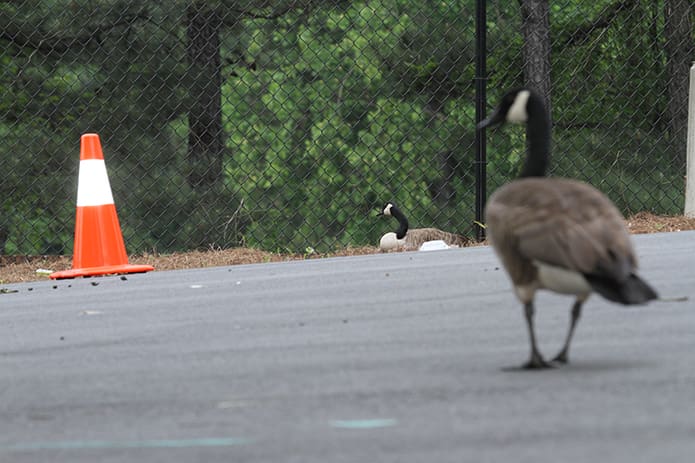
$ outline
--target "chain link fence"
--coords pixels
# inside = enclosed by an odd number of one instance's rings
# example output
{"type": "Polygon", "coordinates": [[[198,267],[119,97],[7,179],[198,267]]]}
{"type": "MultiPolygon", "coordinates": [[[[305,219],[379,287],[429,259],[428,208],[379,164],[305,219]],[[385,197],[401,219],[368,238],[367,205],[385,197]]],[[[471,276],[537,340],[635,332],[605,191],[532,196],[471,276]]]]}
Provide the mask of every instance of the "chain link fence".
{"type": "MultiPolygon", "coordinates": [[[[4,254],[72,254],[80,134],[96,131],[101,138],[112,189],[129,253],[166,252],[198,248],[248,246],[281,252],[328,251],[344,246],[373,245],[396,224],[375,215],[382,203],[394,200],[408,216],[412,226],[431,226],[473,236],[475,213],[475,1],[381,0],[370,1],[318,0],[242,0],[230,1],[22,0],[0,2],[0,155],[3,177],[0,187],[0,245],[4,254]]],[[[553,174],[587,180],[607,194],[626,215],[640,211],[679,215],[683,209],[689,63],[693,60],[693,6],[689,0],[554,0],[487,1],[487,90],[490,109],[504,91],[530,81],[540,85],[553,104],[553,174]]],[[[487,192],[516,176],[524,154],[523,128],[487,133],[487,192]]]]}

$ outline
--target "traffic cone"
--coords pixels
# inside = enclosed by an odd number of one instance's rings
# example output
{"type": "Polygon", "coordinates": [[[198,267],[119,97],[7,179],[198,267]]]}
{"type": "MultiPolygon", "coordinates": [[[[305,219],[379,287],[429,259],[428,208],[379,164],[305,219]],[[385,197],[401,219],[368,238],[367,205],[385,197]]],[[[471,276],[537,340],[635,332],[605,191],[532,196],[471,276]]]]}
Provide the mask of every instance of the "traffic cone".
{"type": "Polygon", "coordinates": [[[60,279],[111,274],[150,272],[154,267],[147,265],[133,265],[129,264],[112,194],[98,134],[84,134],[81,138],[80,162],[78,180],[75,232],[72,269],[49,274],[50,279],[60,279]]]}

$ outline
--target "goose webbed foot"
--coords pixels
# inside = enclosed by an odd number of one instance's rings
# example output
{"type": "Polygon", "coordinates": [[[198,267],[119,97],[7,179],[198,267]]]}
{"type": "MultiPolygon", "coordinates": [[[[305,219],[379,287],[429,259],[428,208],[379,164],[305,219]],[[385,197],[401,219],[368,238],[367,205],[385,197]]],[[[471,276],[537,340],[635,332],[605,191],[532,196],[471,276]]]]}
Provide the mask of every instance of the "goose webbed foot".
{"type": "Polygon", "coordinates": [[[530,359],[525,363],[522,366],[523,369],[531,370],[546,369],[554,368],[553,364],[548,362],[543,358],[541,354],[537,352],[533,352],[530,359]]]}
{"type": "Polygon", "coordinates": [[[556,355],[551,361],[559,363],[563,364],[567,364],[568,362],[568,356],[567,351],[564,349],[556,355]]]}

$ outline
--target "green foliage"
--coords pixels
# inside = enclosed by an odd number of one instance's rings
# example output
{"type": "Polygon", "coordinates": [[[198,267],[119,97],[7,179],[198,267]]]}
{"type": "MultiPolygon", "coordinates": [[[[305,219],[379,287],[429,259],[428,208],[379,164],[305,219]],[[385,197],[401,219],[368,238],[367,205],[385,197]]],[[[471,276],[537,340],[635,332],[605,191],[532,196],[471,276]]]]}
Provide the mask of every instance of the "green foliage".
{"type": "MultiPolygon", "coordinates": [[[[440,50],[437,65],[422,49],[419,56],[410,56],[417,47],[411,38],[403,47],[405,33],[426,43],[431,50],[443,48],[425,37],[424,22],[431,32],[448,20],[460,24],[467,24],[452,6],[437,15],[414,22],[404,5],[396,2],[357,2],[344,9],[318,11],[298,27],[293,17],[252,35],[256,61],[265,62],[269,49],[283,53],[258,72],[244,72],[226,84],[223,91],[224,111],[231,114],[230,120],[241,122],[228,128],[235,153],[228,169],[236,195],[245,197],[251,222],[244,235],[247,243],[269,249],[301,250],[308,244],[321,252],[339,245],[376,243],[381,233],[394,225],[385,221],[375,221],[374,212],[385,201],[396,200],[410,213],[414,223],[431,223],[447,228],[469,230],[472,219],[469,207],[453,209],[453,202],[437,201],[431,191],[433,183],[451,183],[452,197],[464,204],[472,204],[472,100],[456,101],[456,94],[440,95],[442,79],[428,83],[426,72],[448,76],[451,91],[472,74],[470,60],[460,59],[459,52],[467,48],[460,37],[457,46],[440,50]],[[457,173],[453,179],[441,180],[440,163],[445,155],[457,173]],[[415,75],[422,89],[409,95],[408,84],[415,75]],[[428,107],[435,96],[439,98],[433,115],[428,107]],[[402,68],[393,65],[409,60],[402,68]]],[[[457,27],[449,25],[452,37],[457,27]]]]}
{"type": "MultiPolygon", "coordinates": [[[[339,246],[373,244],[395,224],[375,217],[376,210],[386,201],[396,201],[408,215],[413,226],[433,226],[469,235],[474,221],[474,2],[470,0],[439,2],[400,0],[298,2],[286,12],[287,1],[206,2],[225,20],[220,32],[222,68],[222,119],[227,149],[221,183],[198,191],[187,184],[188,111],[193,103],[188,91],[192,77],[186,62],[186,9],[190,2],[47,0],[36,2],[0,2],[0,26],[18,39],[0,39],[0,157],[5,175],[0,190],[0,237],[5,253],[71,253],[79,135],[88,131],[101,134],[111,184],[129,252],[251,245],[271,250],[305,252],[309,247],[321,253],[339,246]]],[[[662,2],[642,0],[611,18],[610,24],[574,43],[566,40],[607,11],[616,2],[605,0],[590,3],[567,0],[551,4],[554,143],[553,174],[583,178],[605,191],[624,212],[680,213],[683,195],[682,166],[673,164],[672,146],[663,122],[665,99],[662,2]]],[[[519,7],[517,2],[488,2],[489,102],[495,101],[504,90],[523,82],[519,7]]],[[[517,174],[525,149],[522,129],[499,130],[488,142],[488,188],[490,192],[517,174]]]]}

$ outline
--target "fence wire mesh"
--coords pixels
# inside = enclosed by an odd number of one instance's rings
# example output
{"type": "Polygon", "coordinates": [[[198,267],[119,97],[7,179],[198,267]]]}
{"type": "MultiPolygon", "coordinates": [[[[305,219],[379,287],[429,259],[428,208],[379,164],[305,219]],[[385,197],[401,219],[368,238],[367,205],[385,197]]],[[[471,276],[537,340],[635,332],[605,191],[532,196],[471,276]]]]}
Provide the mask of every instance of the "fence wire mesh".
{"type": "MultiPolygon", "coordinates": [[[[170,251],[211,247],[251,246],[273,251],[331,250],[344,246],[373,245],[396,224],[377,218],[375,212],[385,201],[395,201],[415,226],[432,226],[472,236],[475,206],[475,0],[362,0],[239,0],[231,1],[22,0],[0,2],[0,158],[2,163],[0,245],[4,254],[70,254],[72,250],[80,134],[96,131],[101,138],[112,189],[129,252],[170,251]]],[[[508,88],[530,82],[541,88],[553,106],[553,174],[584,179],[605,192],[625,214],[643,211],[677,215],[683,208],[687,111],[688,69],[694,57],[693,7],[690,0],[491,1],[487,3],[488,107],[508,88]]],[[[506,129],[488,135],[488,193],[517,174],[525,150],[523,129],[506,129]]]]}

